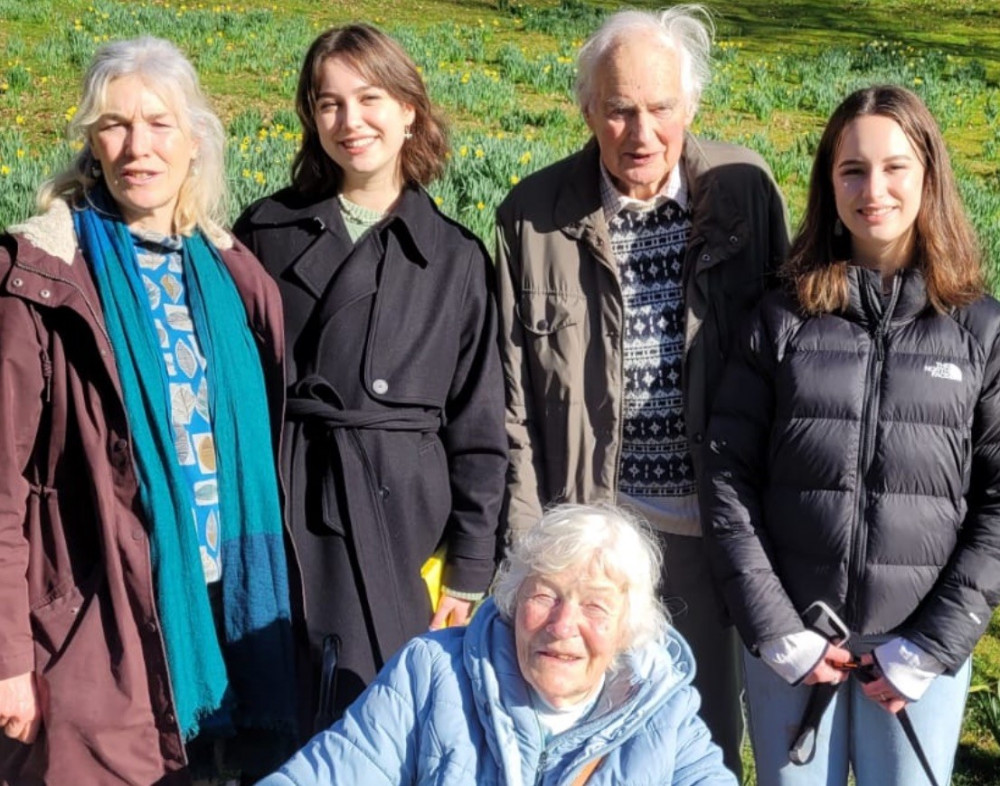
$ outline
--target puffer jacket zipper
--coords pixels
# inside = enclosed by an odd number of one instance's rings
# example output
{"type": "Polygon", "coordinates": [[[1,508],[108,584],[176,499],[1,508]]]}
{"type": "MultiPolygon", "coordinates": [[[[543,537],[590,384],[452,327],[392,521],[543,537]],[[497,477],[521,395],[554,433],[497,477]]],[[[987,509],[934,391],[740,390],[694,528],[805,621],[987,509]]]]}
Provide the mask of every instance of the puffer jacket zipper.
{"type": "Polygon", "coordinates": [[[539,757],[536,770],[535,786],[541,786],[543,780],[548,757],[547,749],[543,749],[539,757]]]}
{"type": "Polygon", "coordinates": [[[852,630],[856,630],[860,621],[867,554],[868,533],[866,512],[869,493],[867,477],[874,456],[881,394],[881,380],[885,358],[888,328],[901,290],[901,277],[897,275],[893,280],[892,291],[888,302],[882,303],[882,311],[879,315],[873,301],[880,296],[872,292],[867,281],[861,281],[861,295],[863,306],[870,317],[878,315],[875,328],[870,335],[872,347],[869,354],[865,377],[862,416],[860,427],[858,457],[855,486],[855,518],[851,534],[852,538],[848,568],[847,609],[847,624],[852,630]]]}

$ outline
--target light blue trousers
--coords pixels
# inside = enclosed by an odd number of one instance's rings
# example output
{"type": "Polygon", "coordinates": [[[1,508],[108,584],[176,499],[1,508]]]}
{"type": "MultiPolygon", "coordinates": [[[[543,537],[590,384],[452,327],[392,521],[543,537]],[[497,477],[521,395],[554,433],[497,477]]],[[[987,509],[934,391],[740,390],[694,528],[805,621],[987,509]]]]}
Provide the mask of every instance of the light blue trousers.
{"type": "MultiPolygon", "coordinates": [[[[898,719],[864,696],[859,681],[853,677],[842,684],[824,715],[818,731],[815,756],[810,763],[799,766],[789,762],[788,750],[797,733],[811,690],[810,686],[791,687],[762,661],[744,650],[744,665],[749,727],[756,765],[758,786],[847,786],[849,769],[853,770],[857,786],[926,786],[929,781],[898,719]]],[[[954,676],[942,675],[936,678],[919,701],[907,705],[906,710],[939,784],[949,783],[962,724],[964,707],[971,676],[971,657],[954,676]]]]}

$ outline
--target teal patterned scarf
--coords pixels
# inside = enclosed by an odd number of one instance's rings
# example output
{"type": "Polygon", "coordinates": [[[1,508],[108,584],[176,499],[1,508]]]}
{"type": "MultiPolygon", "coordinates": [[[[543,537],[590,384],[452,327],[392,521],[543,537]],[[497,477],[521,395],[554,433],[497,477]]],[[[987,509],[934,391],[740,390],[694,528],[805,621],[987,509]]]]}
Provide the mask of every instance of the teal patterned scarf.
{"type": "Polygon", "coordinates": [[[258,352],[240,296],[216,249],[198,232],[183,240],[183,264],[194,326],[207,363],[211,416],[217,453],[222,574],[223,634],[220,642],[206,588],[192,516],[192,489],[184,477],[175,451],[167,376],[128,229],[103,189],[91,194],[90,206],[73,214],[78,241],[96,281],[124,395],[142,504],[149,527],[157,606],[166,649],[177,720],[186,742],[203,730],[224,735],[238,728],[274,729],[282,739],[293,739],[295,718],[293,661],[288,588],[281,519],[264,378],[258,352]]]}

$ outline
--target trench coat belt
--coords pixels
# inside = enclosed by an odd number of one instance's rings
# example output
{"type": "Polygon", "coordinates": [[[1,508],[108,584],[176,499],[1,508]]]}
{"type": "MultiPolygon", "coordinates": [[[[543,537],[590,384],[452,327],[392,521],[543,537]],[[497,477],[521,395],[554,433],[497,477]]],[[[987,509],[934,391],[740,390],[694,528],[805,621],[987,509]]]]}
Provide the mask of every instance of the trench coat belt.
{"type": "Polygon", "coordinates": [[[336,498],[338,462],[342,476],[342,488],[346,502],[346,525],[356,550],[363,584],[361,595],[369,608],[383,662],[409,639],[413,621],[403,619],[402,610],[412,606],[405,583],[400,583],[388,545],[397,539],[389,530],[381,502],[385,493],[358,432],[366,430],[425,433],[437,433],[441,427],[440,417],[425,411],[409,408],[368,411],[344,409],[333,387],[320,375],[308,375],[294,385],[289,392],[285,414],[290,420],[320,425],[325,428],[329,443],[339,459],[327,461],[322,482],[324,498],[331,501],[336,498]],[[390,602],[370,602],[376,596],[390,602]]]}

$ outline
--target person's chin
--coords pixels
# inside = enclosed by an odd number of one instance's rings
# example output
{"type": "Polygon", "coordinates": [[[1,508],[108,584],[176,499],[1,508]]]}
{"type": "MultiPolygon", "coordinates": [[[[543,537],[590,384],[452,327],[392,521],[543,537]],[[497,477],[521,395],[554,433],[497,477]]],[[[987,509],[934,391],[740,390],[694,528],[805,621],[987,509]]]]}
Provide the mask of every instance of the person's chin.
{"type": "Polygon", "coordinates": [[[649,199],[657,193],[656,185],[659,179],[656,176],[645,169],[633,169],[635,170],[625,172],[625,177],[622,178],[622,183],[627,189],[627,195],[633,198],[643,200],[649,199]]]}

